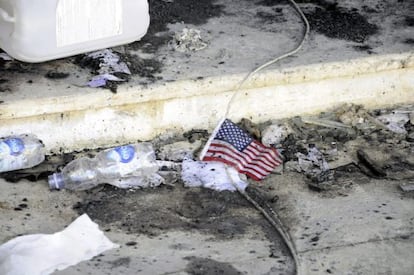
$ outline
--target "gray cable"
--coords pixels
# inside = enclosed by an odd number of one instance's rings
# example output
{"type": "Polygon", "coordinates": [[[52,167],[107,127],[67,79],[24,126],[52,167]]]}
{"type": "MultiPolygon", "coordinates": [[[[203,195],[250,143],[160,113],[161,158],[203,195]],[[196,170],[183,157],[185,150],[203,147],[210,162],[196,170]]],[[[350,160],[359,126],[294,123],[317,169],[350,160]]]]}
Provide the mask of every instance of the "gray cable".
{"type": "MultiPolygon", "coordinates": [[[[260,212],[276,230],[280,235],[287,246],[294,261],[295,265],[295,274],[300,274],[300,264],[296,249],[292,240],[289,234],[284,228],[282,223],[276,214],[271,207],[268,208],[272,211],[273,218],[252,198],[243,190],[237,187],[237,185],[231,180],[233,184],[241,195],[248,201],[260,212]]],[[[303,37],[301,41],[298,46],[294,49],[263,64],[252,71],[247,75],[244,78],[240,83],[237,88],[234,92],[227,105],[226,111],[224,117],[227,118],[232,103],[245,82],[253,75],[267,67],[279,61],[296,53],[301,49],[307,38],[309,34],[310,30],[310,26],[308,21],[306,17],[300,8],[294,0],[288,0],[293,6],[300,16],[305,25],[305,32],[303,37]]],[[[226,168],[230,180],[231,178],[226,168]]]]}
{"type": "Polygon", "coordinates": [[[263,69],[279,61],[296,53],[301,49],[309,34],[310,30],[310,26],[308,21],[306,17],[303,13],[300,8],[294,0],[289,0],[289,1],[293,6],[300,16],[305,25],[305,32],[303,37],[299,45],[294,49],[290,51],[289,52],[277,57],[258,67],[249,73],[240,83],[234,92],[227,105],[226,111],[224,117],[226,119],[230,111],[231,104],[233,103],[234,99],[246,81],[248,79],[253,75],[263,69]]]}
{"type": "Polygon", "coordinates": [[[238,192],[257,209],[276,230],[280,235],[287,246],[292,257],[294,261],[295,267],[295,274],[299,274],[300,272],[300,264],[296,249],[292,240],[288,232],[284,229],[283,225],[273,210],[271,210],[274,217],[274,219],[252,198],[243,190],[237,188],[238,192]]]}
{"type": "Polygon", "coordinates": [[[256,201],[247,194],[245,190],[241,189],[234,181],[226,166],[225,170],[228,177],[231,183],[239,193],[259,211],[265,218],[276,230],[280,235],[288,248],[291,255],[294,261],[295,265],[295,275],[299,275],[300,271],[300,264],[298,256],[296,250],[295,246],[289,234],[285,229],[277,214],[273,210],[269,205],[268,207],[273,217],[269,215],[264,208],[259,205],[256,201]]]}

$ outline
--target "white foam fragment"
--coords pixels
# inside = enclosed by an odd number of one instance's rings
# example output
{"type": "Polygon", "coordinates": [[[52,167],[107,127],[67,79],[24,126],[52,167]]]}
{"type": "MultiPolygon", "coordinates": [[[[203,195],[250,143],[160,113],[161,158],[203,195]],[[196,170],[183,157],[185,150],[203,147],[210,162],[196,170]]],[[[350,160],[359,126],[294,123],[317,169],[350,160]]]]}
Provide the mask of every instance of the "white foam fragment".
{"type": "Polygon", "coordinates": [[[182,164],[182,170],[181,174],[182,178],[186,187],[203,187],[216,190],[217,191],[229,190],[230,191],[237,191],[236,187],[239,189],[243,190],[248,186],[247,180],[243,180],[239,177],[244,175],[239,174],[237,170],[220,162],[208,162],[188,160],[184,160],[182,164]]]}

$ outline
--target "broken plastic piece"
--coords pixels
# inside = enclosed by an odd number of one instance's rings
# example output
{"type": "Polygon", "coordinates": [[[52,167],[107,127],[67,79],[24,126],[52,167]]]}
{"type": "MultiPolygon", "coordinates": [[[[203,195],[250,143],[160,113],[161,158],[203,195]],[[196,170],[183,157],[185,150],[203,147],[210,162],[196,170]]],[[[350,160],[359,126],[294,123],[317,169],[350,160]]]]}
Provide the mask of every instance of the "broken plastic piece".
{"type": "Polygon", "coordinates": [[[15,60],[6,53],[0,53],[0,59],[4,60],[5,61],[10,61],[15,60]]]}

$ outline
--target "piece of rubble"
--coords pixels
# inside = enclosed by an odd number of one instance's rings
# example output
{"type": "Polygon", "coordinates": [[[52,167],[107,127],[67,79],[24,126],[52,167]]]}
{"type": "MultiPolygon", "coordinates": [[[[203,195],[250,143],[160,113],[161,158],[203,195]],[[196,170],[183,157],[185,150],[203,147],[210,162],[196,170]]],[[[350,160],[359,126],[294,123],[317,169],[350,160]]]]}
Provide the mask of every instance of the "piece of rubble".
{"type": "Polygon", "coordinates": [[[249,133],[254,139],[259,140],[261,139],[261,132],[257,125],[250,120],[246,118],[242,118],[240,122],[236,124],[238,125],[238,126],[249,133]]]}
{"type": "Polygon", "coordinates": [[[362,107],[362,106],[351,104],[344,104],[336,110],[336,114],[338,118],[339,121],[347,125],[355,126],[360,125],[362,125],[366,123],[366,121],[364,117],[364,113],[365,113],[362,107]]]}
{"type": "Polygon", "coordinates": [[[327,152],[330,160],[327,160],[329,168],[332,170],[341,167],[348,165],[354,162],[353,158],[347,153],[342,151],[338,151],[336,148],[327,152]]]}
{"type": "Polygon", "coordinates": [[[349,104],[345,104],[336,111],[336,113],[338,120],[345,124],[350,125],[358,129],[364,130],[375,129],[375,128],[386,129],[388,130],[387,126],[376,118],[371,115],[360,105],[349,104]]]}
{"type": "Polygon", "coordinates": [[[194,158],[194,155],[196,151],[200,149],[201,145],[201,142],[202,141],[198,140],[192,143],[185,141],[181,141],[170,144],[165,145],[161,147],[158,156],[161,160],[168,160],[176,162],[182,161],[183,159],[190,158],[194,158]]]}
{"type": "Polygon", "coordinates": [[[414,132],[413,132],[409,134],[408,134],[406,138],[407,141],[410,142],[414,142],[414,132]]]}
{"type": "Polygon", "coordinates": [[[400,188],[405,192],[410,192],[414,191],[414,182],[410,183],[404,183],[400,184],[400,188]]]}
{"type": "Polygon", "coordinates": [[[382,169],[379,164],[374,161],[364,150],[360,149],[357,150],[357,155],[358,159],[362,165],[363,165],[370,170],[369,171],[376,177],[378,177],[382,178],[387,176],[386,172],[382,169]]]}
{"type": "Polygon", "coordinates": [[[340,122],[324,119],[315,118],[309,117],[302,117],[302,121],[305,123],[310,124],[312,124],[329,128],[344,129],[351,128],[351,126],[340,122]]]}
{"type": "Polygon", "coordinates": [[[276,146],[280,144],[288,135],[290,132],[289,127],[285,124],[272,124],[264,129],[262,133],[262,138],[261,140],[264,145],[269,147],[272,146],[276,146]]]}

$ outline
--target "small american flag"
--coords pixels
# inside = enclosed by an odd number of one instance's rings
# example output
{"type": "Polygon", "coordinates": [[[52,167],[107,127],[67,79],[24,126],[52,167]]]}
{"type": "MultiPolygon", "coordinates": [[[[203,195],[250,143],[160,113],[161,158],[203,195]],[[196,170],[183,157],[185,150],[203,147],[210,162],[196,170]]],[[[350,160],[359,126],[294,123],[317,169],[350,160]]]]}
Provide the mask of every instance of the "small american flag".
{"type": "Polygon", "coordinates": [[[267,147],[255,140],[246,132],[228,119],[224,119],[218,126],[213,133],[203,150],[200,157],[202,161],[218,161],[223,162],[235,168],[241,173],[245,174],[257,181],[261,180],[273,171],[273,169],[282,163],[282,159],[278,152],[275,148],[267,147]]]}

